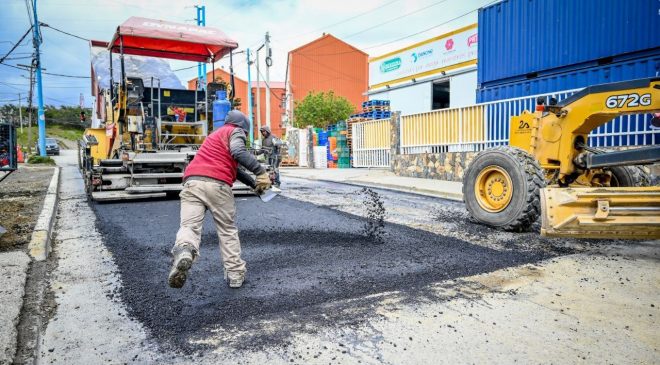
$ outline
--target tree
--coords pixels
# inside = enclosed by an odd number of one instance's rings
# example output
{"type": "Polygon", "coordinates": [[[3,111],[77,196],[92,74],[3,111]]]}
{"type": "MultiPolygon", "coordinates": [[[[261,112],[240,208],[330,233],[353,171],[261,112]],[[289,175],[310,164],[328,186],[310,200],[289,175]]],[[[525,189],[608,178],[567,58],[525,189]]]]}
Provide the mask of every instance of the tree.
{"type": "MultiPolygon", "coordinates": [[[[68,125],[83,129],[88,126],[88,123],[82,123],[80,119],[80,112],[83,111],[88,117],[92,112],[90,108],[86,108],[82,109],[77,106],[69,106],[63,105],[58,107],[51,105],[44,105],[44,111],[45,119],[48,124],[68,125]]],[[[18,106],[11,104],[6,104],[0,107],[0,122],[7,121],[11,121],[16,125],[20,124],[18,106]]],[[[28,122],[29,110],[24,104],[21,108],[24,122],[27,126],[28,122]]],[[[34,105],[32,109],[33,119],[32,124],[36,123],[37,108],[34,105]]]]}
{"type": "Polygon", "coordinates": [[[354,110],[353,105],[344,97],[335,95],[333,91],[326,92],[310,93],[301,101],[295,103],[294,114],[294,126],[301,128],[308,126],[323,128],[340,120],[344,120],[350,116],[354,110]]]}
{"type": "MultiPolygon", "coordinates": [[[[216,76],[214,80],[215,83],[218,83],[224,86],[225,90],[229,91],[228,92],[228,98],[231,91],[231,85],[220,76],[216,76]]],[[[242,105],[242,101],[240,97],[234,97],[232,104],[232,108],[235,109],[240,109],[241,105],[242,105]]]]}

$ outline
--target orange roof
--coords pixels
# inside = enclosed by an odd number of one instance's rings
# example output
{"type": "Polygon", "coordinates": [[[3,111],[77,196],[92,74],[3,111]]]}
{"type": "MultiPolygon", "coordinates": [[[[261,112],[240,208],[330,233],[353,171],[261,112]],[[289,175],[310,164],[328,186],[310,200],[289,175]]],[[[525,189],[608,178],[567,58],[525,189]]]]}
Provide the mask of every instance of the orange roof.
{"type": "Polygon", "coordinates": [[[293,53],[308,47],[323,40],[324,40],[329,37],[340,42],[361,53],[368,56],[369,55],[365,52],[355,47],[328,33],[310,42],[300,46],[290,51],[289,52],[289,53],[293,53]]]}

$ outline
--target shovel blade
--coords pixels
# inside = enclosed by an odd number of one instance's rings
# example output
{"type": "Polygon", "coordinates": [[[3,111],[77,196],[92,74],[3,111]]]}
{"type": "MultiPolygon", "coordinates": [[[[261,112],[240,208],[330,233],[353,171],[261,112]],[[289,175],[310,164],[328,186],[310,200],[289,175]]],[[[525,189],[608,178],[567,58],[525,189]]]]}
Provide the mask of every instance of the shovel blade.
{"type": "Polygon", "coordinates": [[[276,187],[269,188],[271,189],[266,190],[259,196],[262,201],[264,202],[268,202],[281,193],[281,189],[280,189],[276,187]]]}

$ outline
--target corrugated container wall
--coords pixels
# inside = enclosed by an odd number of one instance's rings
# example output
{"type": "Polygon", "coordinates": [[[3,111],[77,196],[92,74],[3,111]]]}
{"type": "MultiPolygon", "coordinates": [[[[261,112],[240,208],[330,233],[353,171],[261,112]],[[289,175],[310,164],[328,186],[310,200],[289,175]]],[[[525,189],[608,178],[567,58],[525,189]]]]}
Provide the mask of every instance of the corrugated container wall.
{"type": "Polygon", "coordinates": [[[660,1],[656,0],[506,0],[479,10],[478,84],[481,88],[498,84],[569,71],[576,68],[591,67],[656,53],[660,45],[660,1]]]}
{"type": "Polygon", "coordinates": [[[486,102],[534,95],[576,89],[599,84],[656,76],[660,75],[660,53],[658,55],[596,67],[585,68],[568,72],[516,82],[509,83],[477,89],[477,102],[481,103],[486,102]]]}
{"type": "Polygon", "coordinates": [[[348,99],[353,105],[356,111],[361,109],[361,102],[368,100],[364,94],[368,87],[368,55],[356,48],[330,35],[325,35],[319,39],[289,52],[290,84],[294,102],[301,101],[309,92],[324,92],[331,91],[348,99]]]}

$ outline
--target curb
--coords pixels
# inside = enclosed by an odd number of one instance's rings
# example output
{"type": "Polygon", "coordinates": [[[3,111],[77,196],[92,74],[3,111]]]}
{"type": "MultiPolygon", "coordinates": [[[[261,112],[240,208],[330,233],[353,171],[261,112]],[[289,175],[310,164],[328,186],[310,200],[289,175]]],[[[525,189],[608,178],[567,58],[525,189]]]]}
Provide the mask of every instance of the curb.
{"type": "Polygon", "coordinates": [[[433,190],[413,188],[415,187],[407,188],[401,187],[400,185],[378,184],[367,182],[362,182],[358,180],[352,181],[349,180],[341,181],[311,177],[305,177],[283,174],[281,175],[296,178],[341,184],[362,187],[367,187],[391,191],[432,197],[461,202],[463,201],[463,196],[461,193],[443,192],[433,190]]]}
{"type": "Polygon", "coordinates": [[[454,193],[446,191],[441,191],[425,189],[416,188],[416,187],[405,188],[398,185],[382,184],[383,185],[364,182],[357,181],[353,182],[348,182],[348,184],[359,186],[364,186],[386,190],[394,191],[426,196],[445,199],[454,201],[463,202],[463,194],[459,193],[454,193]]]}
{"type": "Polygon", "coordinates": [[[57,207],[59,188],[60,167],[56,167],[55,169],[45,197],[42,210],[39,216],[28,246],[28,252],[32,259],[38,261],[42,261],[46,260],[51,249],[50,245],[55,215],[57,211],[57,207]]]}

